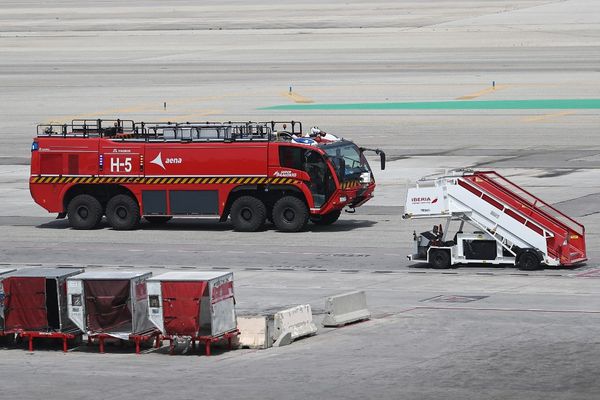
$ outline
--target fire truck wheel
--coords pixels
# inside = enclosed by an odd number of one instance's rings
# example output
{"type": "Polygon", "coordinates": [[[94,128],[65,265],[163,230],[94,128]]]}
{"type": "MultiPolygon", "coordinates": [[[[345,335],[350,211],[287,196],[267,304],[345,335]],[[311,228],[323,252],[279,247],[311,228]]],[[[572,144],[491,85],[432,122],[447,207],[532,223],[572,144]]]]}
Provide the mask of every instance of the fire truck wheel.
{"type": "Polygon", "coordinates": [[[297,232],[305,229],[309,219],[309,213],[306,204],[301,200],[292,196],[285,196],[278,200],[273,207],[273,222],[278,230],[285,232],[297,232]]]}
{"type": "Polygon", "coordinates": [[[173,218],[170,216],[145,216],[144,219],[148,222],[152,224],[162,224],[166,223],[173,218]]]}
{"type": "Polygon", "coordinates": [[[432,267],[436,269],[446,269],[450,267],[450,255],[448,251],[442,250],[432,250],[429,255],[429,260],[432,267]]]}
{"type": "Polygon", "coordinates": [[[96,198],[87,194],[81,194],[73,198],[69,203],[67,209],[68,220],[71,226],[75,229],[83,230],[95,228],[100,222],[102,217],[103,211],[102,206],[96,198]]]}
{"type": "Polygon", "coordinates": [[[109,200],[106,209],[106,214],[107,220],[113,229],[118,230],[128,230],[133,229],[138,225],[140,218],[140,210],[137,201],[127,195],[120,194],[115,196],[109,200]]]}
{"type": "Polygon", "coordinates": [[[530,271],[537,270],[541,268],[540,261],[536,254],[534,252],[525,250],[519,257],[518,260],[518,268],[521,270],[530,271]]]}
{"type": "Polygon", "coordinates": [[[265,222],[267,212],[264,203],[258,198],[251,196],[241,196],[232,203],[230,214],[233,226],[236,231],[247,232],[253,232],[259,230],[265,222]]]}
{"type": "Polygon", "coordinates": [[[341,215],[341,211],[339,209],[338,211],[334,211],[324,215],[316,217],[311,217],[311,220],[314,224],[319,225],[330,225],[336,222],[340,216],[341,215]]]}

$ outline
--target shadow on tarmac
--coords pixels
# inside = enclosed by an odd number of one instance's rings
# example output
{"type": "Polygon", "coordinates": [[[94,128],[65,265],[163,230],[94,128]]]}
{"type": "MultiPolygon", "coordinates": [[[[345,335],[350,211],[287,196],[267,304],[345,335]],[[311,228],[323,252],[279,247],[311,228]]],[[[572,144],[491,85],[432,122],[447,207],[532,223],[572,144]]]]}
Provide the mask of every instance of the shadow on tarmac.
{"type": "MultiPolygon", "coordinates": [[[[217,232],[222,231],[232,231],[233,228],[230,222],[222,223],[215,219],[209,219],[192,218],[188,219],[175,219],[163,224],[152,224],[142,220],[137,230],[148,231],[213,231],[217,232]]],[[[305,231],[314,232],[344,232],[362,228],[366,228],[374,226],[378,222],[369,220],[341,220],[331,225],[325,226],[310,223],[305,231]]],[[[71,229],[67,219],[61,220],[53,220],[49,222],[37,225],[36,228],[41,229],[71,229]]],[[[107,229],[111,229],[104,218],[96,230],[107,229]]],[[[276,230],[275,226],[268,222],[261,231],[265,231],[276,230]]]]}
{"type": "MultiPolygon", "coordinates": [[[[515,271],[515,273],[521,273],[536,272],[534,271],[527,271],[518,269],[518,267],[511,265],[476,264],[458,264],[445,269],[437,269],[426,263],[416,263],[408,265],[408,269],[438,271],[440,272],[456,270],[456,269],[467,270],[483,269],[496,271],[500,270],[505,271],[515,271]]],[[[561,266],[540,268],[536,271],[582,271],[587,269],[588,265],[586,262],[575,266],[561,266]]]]}

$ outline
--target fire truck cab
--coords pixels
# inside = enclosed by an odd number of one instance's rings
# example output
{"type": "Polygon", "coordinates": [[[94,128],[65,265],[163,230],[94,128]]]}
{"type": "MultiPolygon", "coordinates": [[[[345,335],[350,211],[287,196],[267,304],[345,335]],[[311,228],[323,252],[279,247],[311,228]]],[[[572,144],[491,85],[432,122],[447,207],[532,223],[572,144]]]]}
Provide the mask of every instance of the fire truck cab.
{"type": "MultiPolygon", "coordinates": [[[[59,218],[68,217],[70,225],[76,229],[92,229],[98,226],[103,216],[114,230],[128,230],[137,227],[141,217],[151,223],[165,223],[173,217],[218,217],[222,222],[230,218],[237,231],[255,231],[262,228],[266,220],[271,220],[279,231],[292,232],[304,229],[309,220],[317,224],[330,224],[336,221],[344,207],[356,208],[372,198],[375,185],[372,170],[364,155],[366,150],[347,140],[335,138],[313,130],[313,137],[304,136],[300,122],[254,122],[152,123],[123,120],[73,120],[69,125],[39,125],[37,135],[32,144],[30,188],[33,199],[49,212],[58,213],[59,218]]],[[[385,153],[375,149],[381,160],[381,167],[385,169],[385,153]]]]}

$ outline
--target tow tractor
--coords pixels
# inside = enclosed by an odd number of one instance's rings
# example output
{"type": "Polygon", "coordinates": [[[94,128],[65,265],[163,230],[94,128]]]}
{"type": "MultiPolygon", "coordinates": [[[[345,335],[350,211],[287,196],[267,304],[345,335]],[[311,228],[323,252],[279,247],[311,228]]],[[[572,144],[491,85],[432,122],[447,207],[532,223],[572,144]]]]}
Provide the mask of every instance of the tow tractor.
{"type": "Polygon", "coordinates": [[[457,170],[445,175],[418,181],[415,187],[408,189],[403,219],[437,218],[445,220],[445,226],[436,223],[430,231],[419,233],[413,232],[414,252],[408,256],[409,260],[428,263],[434,268],[447,268],[461,264],[513,264],[524,270],[535,270],[545,267],[570,267],[586,262],[585,230],[584,226],[494,171],[457,170]],[[465,232],[467,225],[473,228],[471,232],[465,232]],[[454,229],[450,226],[454,223],[459,225],[454,229]]]}

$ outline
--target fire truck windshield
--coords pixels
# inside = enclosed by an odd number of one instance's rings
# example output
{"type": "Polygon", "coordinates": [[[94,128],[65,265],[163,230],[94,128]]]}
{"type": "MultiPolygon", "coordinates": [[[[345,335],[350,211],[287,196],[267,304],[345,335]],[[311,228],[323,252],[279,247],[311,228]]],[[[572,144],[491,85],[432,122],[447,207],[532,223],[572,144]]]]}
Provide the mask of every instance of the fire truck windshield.
{"type": "Polygon", "coordinates": [[[348,181],[358,179],[363,172],[371,172],[370,167],[365,157],[359,149],[354,143],[347,141],[341,141],[339,142],[322,145],[321,147],[326,153],[332,161],[335,166],[339,178],[343,181],[348,181]]]}

